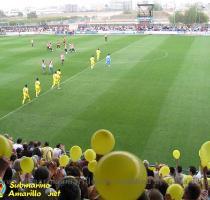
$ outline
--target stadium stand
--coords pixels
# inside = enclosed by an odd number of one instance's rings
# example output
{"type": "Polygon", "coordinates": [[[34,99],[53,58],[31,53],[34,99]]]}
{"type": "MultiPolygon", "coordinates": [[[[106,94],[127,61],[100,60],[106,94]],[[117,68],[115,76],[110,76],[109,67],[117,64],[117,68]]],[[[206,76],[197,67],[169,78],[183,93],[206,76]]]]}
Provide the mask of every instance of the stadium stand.
{"type": "Polygon", "coordinates": [[[187,25],[189,26],[183,25],[177,25],[175,26],[171,24],[165,25],[167,24],[149,24],[147,25],[135,23],[94,23],[84,24],[80,23],[82,24],[78,24],[77,28],[73,31],[69,25],[39,25],[23,26],[25,25],[19,26],[1,26],[0,29],[0,35],[5,35],[13,33],[19,33],[19,35],[26,33],[36,34],[34,33],[41,34],[47,33],[56,34],[71,35],[76,33],[77,34],[91,34],[110,32],[124,33],[128,32],[132,32],[136,34],[146,32],[180,32],[185,33],[208,32],[209,30],[209,26],[204,24],[205,25],[187,25]]]}

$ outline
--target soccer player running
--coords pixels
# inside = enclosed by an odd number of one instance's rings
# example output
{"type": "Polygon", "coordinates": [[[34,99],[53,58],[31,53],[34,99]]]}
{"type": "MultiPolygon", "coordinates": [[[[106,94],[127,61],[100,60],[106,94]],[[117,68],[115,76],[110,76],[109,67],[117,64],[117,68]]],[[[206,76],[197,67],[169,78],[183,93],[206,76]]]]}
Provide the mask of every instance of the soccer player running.
{"type": "Polygon", "coordinates": [[[63,43],[65,46],[66,42],[66,37],[64,37],[63,39],[63,43]]]}
{"type": "Polygon", "coordinates": [[[52,52],[53,51],[52,44],[50,41],[47,46],[47,49],[51,51],[52,52]]]}
{"type": "Polygon", "coordinates": [[[47,73],[46,72],[46,67],[45,60],[43,58],[42,63],[41,65],[43,74],[47,73]]]}
{"type": "Polygon", "coordinates": [[[63,53],[60,55],[61,63],[63,66],[64,64],[65,57],[63,53]]]}
{"type": "Polygon", "coordinates": [[[41,91],[41,84],[38,77],[37,79],[36,77],[35,85],[35,89],[36,97],[38,97],[41,91]]]}
{"type": "Polygon", "coordinates": [[[90,65],[91,69],[93,69],[95,65],[95,58],[92,54],[92,57],[90,59],[90,65]]]}
{"type": "Polygon", "coordinates": [[[58,86],[58,89],[60,89],[60,85],[61,79],[62,74],[60,69],[57,70],[58,86]]]}
{"type": "Polygon", "coordinates": [[[106,64],[109,68],[111,65],[111,57],[109,53],[106,57],[106,64]]]}
{"type": "Polygon", "coordinates": [[[100,60],[100,56],[101,52],[99,48],[96,50],[96,56],[98,62],[100,60]]]}
{"type": "Polygon", "coordinates": [[[23,89],[23,95],[22,106],[24,104],[27,99],[30,103],[30,101],[29,90],[27,84],[26,84],[23,89]]]}
{"type": "Polygon", "coordinates": [[[104,36],[105,42],[108,42],[108,35],[106,33],[104,36]]]}
{"type": "Polygon", "coordinates": [[[61,46],[60,41],[57,41],[57,48],[60,48],[61,46]]]}
{"type": "Polygon", "coordinates": [[[56,71],[55,73],[54,71],[53,78],[53,84],[51,88],[53,89],[56,85],[58,89],[60,89],[59,86],[58,82],[59,84],[59,76],[56,71]]]}
{"type": "Polygon", "coordinates": [[[69,45],[69,51],[72,52],[76,52],[75,48],[73,43],[72,43],[70,44],[69,45]]]}
{"type": "Polygon", "coordinates": [[[34,47],[34,41],[35,40],[31,39],[31,46],[34,47]]]}
{"type": "Polygon", "coordinates": [[[49,63],[49,73],[52,74],[53,74],[53,64],[52,59],[49,63]]]}
{"type": "Polygon", "coordinates": [[[64,50],[67,55],[68,53],[67,44],[64,45],[64,50]]]}

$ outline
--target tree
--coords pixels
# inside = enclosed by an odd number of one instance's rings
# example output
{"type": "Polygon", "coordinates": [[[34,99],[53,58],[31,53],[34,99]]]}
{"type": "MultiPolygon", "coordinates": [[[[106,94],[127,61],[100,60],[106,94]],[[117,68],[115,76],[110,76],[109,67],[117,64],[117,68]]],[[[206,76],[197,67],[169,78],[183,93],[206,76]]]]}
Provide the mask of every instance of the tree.
{"type": "Polygon", "coordinates": [[[209,17],[203,12],[201,7],[198,5],[196,4],[192,6],[185,12],[185,22],[186,24],[201,23],[207,23],[209,21],[209,17]]]}
{"type": "Polygon", "coordinates": [[[183,13],[179,11],[175,12],[175,16],[173,15],[169,17],[170,22],[173,23],[175,22],[176,23],[193,24],[196,23],[207,23],[209,21],[209,17],[202,11],[202,7],[197,4],[196,4],[192,6],[187,10],[183,13]]]}
{"type": "Polygon", "coordinates": [[[198,23],[206,23],[210,20],[209,19],[208,15],[203,12],[198,12],[198,23]]]}
{"type": "Polygon", "coordinates": [[[37,15],[35,11],[31,12],[30,11],[27,15],[27,17],[28,19],[37,18],[37,15]]]}
{"type": "Polygon", "coordinates": [[[162,4],[156,3],[155,2],[153,10],[156,11],[162,11],[163,9],[161,5],[162,4]]]}
{"type": "Polygon", "coordinates": [[[186,9],[185,16],[185,21],[184,19],[185,24],[191,24],[196,23],[197,19],[197,6],[193,5],[195,6],[191,6],[187,11],[186,9]]]}
{"type": "Polygon", "coordinates": [[[170,19],[170,23],[184,23],[185,18],[184,13],[180,12],[181,11],[176,11],[174,15],[170,16],[169,21],[170,19]]]}
{"type": "Polygon", "coordinates": [[[0,18],[5,17],[6,17],[5,13],[1,10],[0,11],[0,18]]]}

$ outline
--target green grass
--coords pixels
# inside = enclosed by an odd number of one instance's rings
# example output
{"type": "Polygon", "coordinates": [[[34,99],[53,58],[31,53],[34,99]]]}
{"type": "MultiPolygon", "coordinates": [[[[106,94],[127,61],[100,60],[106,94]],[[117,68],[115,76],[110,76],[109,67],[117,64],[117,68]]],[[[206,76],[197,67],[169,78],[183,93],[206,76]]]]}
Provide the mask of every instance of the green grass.
{"type": "Polygon", "coordinates": [[[90,147],[90,138],[93,132],[101,128],[109,129],[116,137],[116,150],[125,150],[135,153],[142,159],[148,159],[151,163],[160,162],[174,163],[171,153],[173,149],[180,149],[182,155],[181,164],[185,167],[192,164],[198,166],[198,151],[202,143],[210,139],[210,47],[210,38],[204,37],[158,36],[111,36],[106,44],[102,36],[81,36],[69,37],[68,41],[75,42],[77,53],[66,55],[65,65],[61,66],[59,56],[62,51],[56,49],[53,53],[46,51],[46,42],[51,41],[55,42],[63,37],[57,36],[34,36],[35,47],[31,49],[30,44],[31,37],[22,37],[0,37],[0,44],[0,131],[10,133],[15,139],[20,136],[26,140],[35,140],[48,141],[54,145],[60,142],[66,145],[67,149],[76,144],[81,146],[84,150],[90,147]],[[55,68],[61,68],[63,75],[62,90],[49,90],[53,80],[51,76],[42,74],[40,65],[43,58],[48,61],[53,58],[55,68]],[[93,71],[89,69],[89,59],[98,47],[102,50],[102,58],[93,71]],[[32,103],[21,107],[22,89],[26,82],[29,86],[30,92],[33,99],[32,103]],[[36,77],[40,78],[43,90],[40,98],[34,99],[34,81],[36,77]],[[111,69],[106,67],[104,59],[107,53],[111,53],[112,61],[111,69]]]}

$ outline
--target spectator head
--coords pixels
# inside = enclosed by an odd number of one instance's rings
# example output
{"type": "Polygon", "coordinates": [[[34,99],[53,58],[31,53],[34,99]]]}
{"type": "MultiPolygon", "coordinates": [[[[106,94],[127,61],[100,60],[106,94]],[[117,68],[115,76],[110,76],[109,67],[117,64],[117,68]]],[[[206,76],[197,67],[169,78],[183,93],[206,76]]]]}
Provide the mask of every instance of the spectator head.
{"type": "Polygon", "coordinates": [[[189,169],[190,176],[191,175],[193,176],[196,175],[197,169],[196,171],[196,167],[192,166],[190,166],[189,169]]]}
{"type": "Polygon", "coordinates": [[[163,196],[157,189],[153,189],[149,191],[148,196],[150,200],[164,200],[163,196]]]}
{"type": "Polygon", "coordinates": [[[28,144],[24,143],[23,145],[23,149],[26,150],[28,150],[28,144]]]}
{"type": "Polygon", "coordinates": [[[170,167],[170,174],[171,176],[175,176],[175,168],[174,167],[170,167]]]}
{"type": "MultiPolygon", "coordinates": [[[[33,147],[35,142],[34,141],[30,141],[28,145],[28,146],[33,147]]],[[[37,79],[39,80],[38,77],[37,79]]]]}
{"type": "Polygon", "coordinates": [[[16,159],[13,164],[12,168],[17,172],[20,172],[21,170],[20,163],[20,159],[16,159]]]}
{"type": "Polygon", "coordinates": [[[81,175],[80,169],[78,167],[74,166],[67,166],[65,170],[66,170],[66,172],[67,176],[80,177],[81,175]]]}
{"type": "Polygon", "coordinates": [[[198,184],[194,183],[190,182],[192,183],[188,183],[190,184],[185,188],[184,199],[189,200],[198,200],[199,197],[201,192],[200,188],[198,184]]]}
{"type": "Polygon", "coordinates": [[[91,172],[89,171],[87,166],[86,166],[82,168],[82,170],[84,177],[86,177],[90,176],[91,172]]]}
{"type": "Polygon", "coordinates": [[[12,154],[10,158],[10,161],[14,162],[17,158],[18,157],[14,154],[12,154]]]}
{"type": "Polygon", "coordinates": [[[165,196],[168,186],[169,185],[165,182],[167,181],[161,180],[157,181],[155,184],[155,188],[159,190],[163,196],[165,196]]]}
{"type": "Polygon", "coordinates": [[[44,144],[45,147],[48,147],[49,145],[48,141],[47,143],[46,141],[44,144]]]}
{"type": "Polygon", "coordinates": [[[38,146],[38,142],[34,142],[34,148],[37,148],[38,146]]]}
{"type": "Polygon", "coordinates": [[[40,182],[44,183],[48,182],[49,178],[49,170],[45,167],[40,167],[36,169],[34,173],[34,178],[38,183],[40,182]]]}
{"type": "Polygon", "coordinates": [[[39,147],[40,147],[42,143],[39,141],[37,143],[38,148],[39,147]]]}
{"type": "Polygon", "coordinates": [[[61,144],[57,144],[56,147],[56,148],[60,148],[61,144]]]}
{"type": "MultiPolygon", "coordinates": [[[[17,139],[17,144],[21,144],[22,143],[22,139],[20,138],[17,139]]],[[[27,87],[27,85],[24,86],[27,87]]]]}
{"type": "Polygon", "coordinates": [[[58,199],[59,200],[70,200],[68,199],[76,200],[80,200],[81,198],[81,191],[78,183],[76,179],[72,177],[68,177],[64,178],[59,187],[59,189],[61,193],[58,199]]]}
{"type": "Polygon", "coordinates": [[[149,162],[146,160],[144,160],[143,163],[146,168],[150,167],[149,166],[149,162]]]}
{"type": "Polygon", "coordinates": [[[22,150],[21,148],[17,148],[16,151],[17,154],[20,154],[22,150]]]}
{"type": "Polygon", "coordinates": [[[177,170],[178,173],[182,173],[182,168],[183,167],[179,166],[178,165],[177,170]]]}
{"type": "Polygon", "coordinates": [[[146,189],[150,190],[154,188],[155,182],[154,178],[150,176],[149,176],[147,180],[147,182],[146,189]]]}

